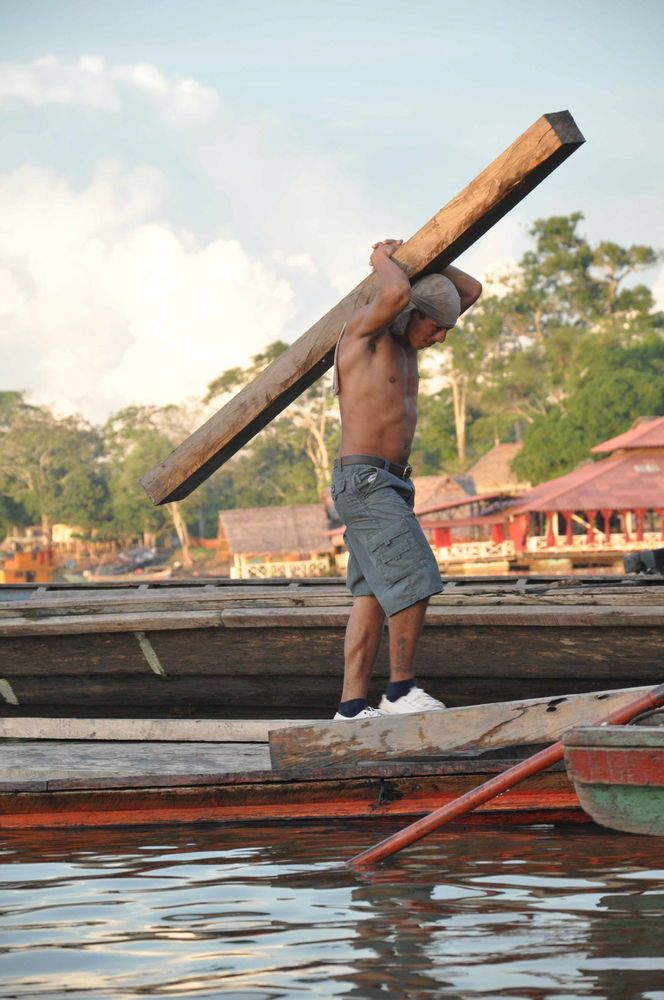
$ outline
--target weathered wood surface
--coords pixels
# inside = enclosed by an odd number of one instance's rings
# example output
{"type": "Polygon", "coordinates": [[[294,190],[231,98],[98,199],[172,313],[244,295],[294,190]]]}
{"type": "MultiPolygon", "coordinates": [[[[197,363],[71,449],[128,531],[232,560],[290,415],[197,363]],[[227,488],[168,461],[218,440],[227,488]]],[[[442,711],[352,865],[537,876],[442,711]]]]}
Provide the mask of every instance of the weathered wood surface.
{"type": "Polygon", "coordinates": [[[273,768],[317,768],[345,762],[435,755],[443,752],[477,750],[524,744],[555,742],[569,727],[593,723],[609,712],[628,704],[650,688],[631,688],[626,690],[473,706],[442,711],[347,722],[330,722],[270,732],[270,755],[273,768]]]}
{"type": "MultiPolygon", "coordinates": [[[[100,719],[22,717],[16,718],[0,718],[0,739],[84,741],[113,741],[223,743],[267,743],[269,731],[301,724],[301,720],[285,719],[277,720],[255,719],[222,720],[212,719],[189,719],[185,720],[156,718],[146,719],[127,718],[121,719],[100,719]]],[[[318,720],[310,720],[313,725],[318,720]]]]}
{"type": "MultiPolygon", "coordinates": [[[[580,728],[575,728],[566,733],[564,740],[565,747],[570,746],[636,748],[657,748],[664,751],[664,726],[632,725],[628,727],[584,725],[580,728]]],[[[664,769],[661,777],[664,781],[664,769]]]]}
{"type": "MultiPolygon", "coordinates": [[[[166,676],[153,673],[134,633],[94,633],[75,635],[5,637],[0,642],[0,676],[10,684],[19,702],[15,706],[0,698],[0,716],[21,716],[142,717],[267,718],[331,716],[338,699],[343,669],[344,628],[223,628],[151,632],[147,635],[166,676]]],[[[423,686],[452,706],[586,692],[603,688],[655,684],[660,680],[664,638],[661,627],[581,627],[553,629],[545,626],[466,626],[424,629],[416,660],[417,677],[423,686]]],[[[380,698],[388,675],[387,640],[382,642],[369,694],[373,705],[380,698]]]]}
{"type": "MultiPolygon", "coordinates": [[[[24,780],[19,791],[0,786],[0,829],[26,829],[120,825],[125,826],[201,822],[245,822],[350,819],[369,817],[422,815],[476,786],[480,775],[504,770],[509,761],[496,764],[449,766],[442,772],[423,765],[396,770],[390,765],[374,765],[373,773],[330,776],[325,780],[294,780],[292,775],[281,776],[266,772],[189,776],[155,774],[122,778],[101,776],[63,780],[24,780]]],[[[491,803],[470,818],[472,823],[518,823],[587,822],[564,770],[535,777],[491,803]]]]}
{"type": "Polygon", "coordinates": [[[4,742],[1,747],[0,780],[5,788],[14,780],[47,780],[52,788],[55,781],[59,787],[71,787],[74,779],[88,779],[92,782],[100,778],[111,778],[155,776],[189,778],[194,775],[220,775],[238,772],[271,770],[267,744],[248,742],[221,743],[126,742],[121,745],[95,741],[73,742],[19,740],[15,742],[4,742]]]}
{"type": "MultiPolygon", "coordinates": [[[[424,627],[491,626],[542,626],[550,628],[601,627],[614,627],[625,625],[636,627],[664,626],[664,606],[648,605],[638,607],[604,606],[579,607],[575,606],[551,606],[538,604],[521,607],[458,607],[450,608],[433,605],[427,609],[424,627]]],[[[317,609],[243,608],[224,609],[221,616],[223,624],[228,628],[294,628],[346,627],[350,611],[346,607],[326,607],[317,609]]]]}
{"type": "MultiPolygon", "coordinates": [[[[333,584],[314,588],[303,586],[283,587],[266,585],[254,588],[236,587],[181,587],[168,590],[92,590],[88,592],[58,592],[34,593],[27,598],[0,603],[0,621],[33,620],[72,615],[85,617],[94,614],[117,615],[191,610],[196,613],[238,607],[296,608],[349,607],[353,598],[344,585],[333,584]]],[[[446,586],[444,592],[431,598],[431,607],[479,607],[543,605],[588,606],[664,606],[664,587],[642,586],[631,583],[613,587],[588,584],[573,586],[542,584],[523,587],[516,585],[446,586]]]]}
{"type": "MultiPolygon", "coordinates": [[[[0,616],[0,637],[79,634],[136,631],[148,632],[179,629],[248,628],[345,628],[351,609],[350,596],[342,606],[331,596],[333,603],[302,606],[222,606],[212,610],[197,608],[182,610],[182,604],[174,604],[179,610],[116,610],[113,614],[95,610],[87,614],[29,614],[0,616]]],[[[427,611],[425,627],[542,625],[549,628],[602,627],[632,626],[641,627],[664,625],[664,604],[614,604],[544,603],[539,599],[534,603],[507,600],[494,603],[482,599],[476,604],[470,601],[432,602],[427,611]]]]}
{"type": "Polygon", "coordinates": [[[220,627],[222,623],[221,611],[170,610],[166,612],[128,612],[112,614],[74,615],[48,615],[42,618],[6,617],[0,618],[0,636],[37,635],[69,635],[73,634],[181,629],[200,629],[220,627]]]}
{"type": "MultiPolygon", "coordinates": [[[[154,503],[164,503],[185,497],[250,440],[331,366],[335,343],[343,324],[357,308],[370,300],[375,286],[375,276],[369,276],[333,308],[263,372],[143,478],[143,486],[154,503]]],[[[477,240],[583,143],[584,139],[568,111],[541,116],[538,120],[398,250],[394,257],[411,279],[446,266],[477,240]]]]}

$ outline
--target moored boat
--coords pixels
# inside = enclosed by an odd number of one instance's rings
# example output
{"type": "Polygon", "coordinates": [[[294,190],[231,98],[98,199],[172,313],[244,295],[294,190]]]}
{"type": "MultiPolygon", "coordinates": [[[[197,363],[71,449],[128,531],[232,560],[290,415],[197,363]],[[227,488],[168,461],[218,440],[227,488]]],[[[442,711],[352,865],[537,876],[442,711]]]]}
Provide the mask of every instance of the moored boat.
{"type": "MultiPolygon", "coordinates": [[[[100,586],[72,585],[2,588],[0,599],[0,675],[8,685],[0,702],[0,716],[124,717],[128,716],[309,718],[329,713],[338,696],[343,664],[344,633],[353,598],[340,580],[318,579],[296,581],[179,580],[135,583],[115,582],[100,586]]],[[[463,578],[446,580],[443,592],[432,598],[418,652],[418,679],[451,706],[652,684],[659,680],[664,652],[664,577],[620,577],[583,578],[463,578]]],[[[370,697],[379,699],[387,673],[386,641],[379,654],[370,697]]]]}
{"type": "Polygon", "coordinates": [[[643,834],[664,836],[664,725],[634,725],[630,726],[582,726],[569,731],[563,738],[567,771],[574,784],[583,809],[599,824],[614,830],[643,834]]]}

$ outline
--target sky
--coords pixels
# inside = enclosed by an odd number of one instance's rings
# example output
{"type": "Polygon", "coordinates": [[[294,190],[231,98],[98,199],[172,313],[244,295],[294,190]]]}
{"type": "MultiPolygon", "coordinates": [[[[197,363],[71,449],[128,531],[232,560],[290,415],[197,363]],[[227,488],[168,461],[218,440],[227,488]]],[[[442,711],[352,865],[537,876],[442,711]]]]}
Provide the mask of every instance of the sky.
{"type": "MultiPolygon", "coordinates": [[[[664,6],[659,0],[574,0],[480,0],[281,1],[150,0],[0,0],[0,389],[25,390],[30,400],[101,423],[113,411],[134,403],[163,405],[201,399],[210,381],[227,368],[243,364],[272,340],[294,340],[367,275],[370,243],[385,237],[408,238],[541,114],[569,108],[588,142],[456,263],[485,280],[515,263],[528,246],[527,230],[538,217],[582,211],[587,238],[664,247],[664,74],[661,52],[664,6]]],[[[664,307],[664,270],[658,266],[643,276],[664,307]]]]}

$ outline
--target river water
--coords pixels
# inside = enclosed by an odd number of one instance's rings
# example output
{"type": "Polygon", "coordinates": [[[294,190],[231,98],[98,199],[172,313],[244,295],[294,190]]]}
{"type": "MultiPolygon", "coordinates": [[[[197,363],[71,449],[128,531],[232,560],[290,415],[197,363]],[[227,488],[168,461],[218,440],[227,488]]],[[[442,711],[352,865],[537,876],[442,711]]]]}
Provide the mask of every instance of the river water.
{"type": "Polygon", "coordinates": [[[220,997],[253,1000],[282,997],[423,998],[636,998],[664,1000],[664,841],[583,827],[490,829],[458,826],[442,831],[368,873],[353,873],[343,861],[396,829],[399,824],[379,822],[240,827],[212,826],[16,833],[1,837],[1,998],[55,998],[220,997]]]}

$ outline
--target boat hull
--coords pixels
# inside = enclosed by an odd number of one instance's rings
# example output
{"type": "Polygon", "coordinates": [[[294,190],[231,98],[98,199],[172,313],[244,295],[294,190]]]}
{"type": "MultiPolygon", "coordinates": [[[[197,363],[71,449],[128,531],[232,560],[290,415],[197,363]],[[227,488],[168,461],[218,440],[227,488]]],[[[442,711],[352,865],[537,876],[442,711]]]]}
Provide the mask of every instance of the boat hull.
{"type": "MultiPolygon", "coordinates": [[[[430,812],[483,782],[490,772],[441,766],[435,774],[432,769],[387,767],[357,769],[335,774],[272,772],[242,774],[133,777],[122,779],[34,780],[0,790],[0,830],[22,829],[185,824],[194,822],[243,823],[375,818],[416,818],[430,812]]],[[[535,777],[468,816],[465,821],[474,824],[519,825],[549,823],[584,823],[588,820],[564,771],[535,777]]]]}
{"type": "Polygon", "coordinates": [[[565,735],[565,759],[568,772],[574,783],[580,803],[585,811],[600,825],[619,831],[664,837],[664,727],[580,727],[565,735]]]}
{"type": "MultiPolygon", "coordinates": [[[[259,583],[228,581],[80,587],[12,591],[13,600],[0,601],[0,675],[6,683],[6,697],[0,699],[0,716],[152,717],[173,718],[312,717],[329,715],[338,698],[343,668],[344,633],[353,598],[341,584],[323,580],[259,583]]],[[[432,599],[417,654],[416,673],[423,686],[452,706],[582,693],[600,689],[653,685],[659,681],[664,654],[664,586],[621,579],[592,584],[516,579],[490,582],[468,579],[446,583],[444,592],[432,599]]],[[[373,703],[380,698],[389,673],[386,637],[379,653],[370,694],[373,703]]]]}

